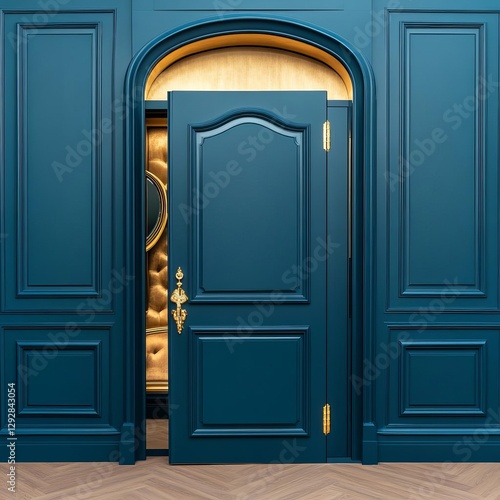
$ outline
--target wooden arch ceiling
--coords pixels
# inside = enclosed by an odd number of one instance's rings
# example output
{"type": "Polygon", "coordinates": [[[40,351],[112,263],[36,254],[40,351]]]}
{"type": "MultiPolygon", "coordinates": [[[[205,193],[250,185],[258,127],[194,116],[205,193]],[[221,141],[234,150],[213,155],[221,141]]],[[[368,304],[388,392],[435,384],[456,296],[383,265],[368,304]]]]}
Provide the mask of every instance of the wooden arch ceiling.
{"type": "Polygon", "coordinates": [[[352,82],[344,66],[334,57],[311,45],[282,37],[258,34],[240,34],[219,36],[191,43],[168,54],[158,62],[148,77],[145,92],[146,100],[166,100],[168,90],[326,90],[329,100],[341,100],[352,99],[352,82]]]}

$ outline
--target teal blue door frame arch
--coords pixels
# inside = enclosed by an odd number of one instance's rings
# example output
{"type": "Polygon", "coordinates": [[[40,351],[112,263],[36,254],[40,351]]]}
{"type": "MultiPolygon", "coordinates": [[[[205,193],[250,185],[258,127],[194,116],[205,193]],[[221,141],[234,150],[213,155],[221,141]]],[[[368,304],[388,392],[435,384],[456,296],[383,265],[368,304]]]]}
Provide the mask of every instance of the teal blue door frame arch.
{"type": "MultiPolygon", "coordinates": [[[[352,286],[351,292],[352,310],[352,365],[351,374],[361,376],[364,359],[371,360],[373,351],[373,287],[375,236],[374,214],[375,192],[375,88],[371,67],[360,53],[350,44],[333,33],[314,26],[280,17],[236,15],[227,15],[224,19],[216,18],[183,26],[162,35],[148,43],[135,57],[129,67],[125,84],[126,128],[126,160],[125,164],[126,190],[124,194],[126,266],[127,274],[138,277],[127,290],[126,303],[127,314],[125,336],[127,371],[124,384],[126,422],[122,431],[120,458],[121,464],[132,464],[137,460],[145,459],[144,421],[145,417],[145,329],[143,313],[145,309],[145,258],[144,174],[142,166],[145,155],[144,90],[148,76],[154,66],[166,55],[190,43],[218,36],[240,34],[264,34],[287,38],[309,44],[336,58],[347,69],[353,84],[352,142],[352,286]]],[[[374,397],[371,386],[367,383],[361,397],[352,399],[352,458],[374,464],[377,460],[377,440],[374,422],[374,397]]]]}

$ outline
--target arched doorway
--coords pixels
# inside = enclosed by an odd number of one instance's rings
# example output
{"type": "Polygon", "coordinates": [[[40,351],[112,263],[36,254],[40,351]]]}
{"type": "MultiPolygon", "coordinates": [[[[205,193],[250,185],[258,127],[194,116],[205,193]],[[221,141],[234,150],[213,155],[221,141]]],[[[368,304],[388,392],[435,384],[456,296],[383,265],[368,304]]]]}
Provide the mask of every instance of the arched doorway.
{"type": "MultiPolygon", "coordinates": [[[[137,56],[130,69],[127,90],[129,117],[128,128],[128,172],[130,179],[128,198],[132,203],[132,207],[128,207],[130,238],[135,244],[135,252],[128,261],[137,276],[144,276],[145,266],[143,252],[137,244],[139,235],[144,235],[143,218],[143,171],[136,166],[143,164],[145,137],[144,109],[152,107],[144,103],[143,96],[152,91],[150,83],[156,81],[166,69],[174,64],[188,66],[194,55],[227,47],[243,47],[247,53],[256,47],[268,47],[267,57],[275,51],[275,59],[282,57],[282,51],[293,51],[298,57],[307,58],[309,63],[319,62],[334,70],[340,82],[344,82],[346,96],[354,99],[352,114],[352,191],[354,196],[351,216],[355,222],[349,247],[354,278],[348,292],[350,296],[349,308],[353,313],[350,320],[352,345],[346,347],[349,353],[349,362],[345,365],[351,374],[357,372],[362,350],[361,294],[362,284],[359,279],[363,256],[361,252],[362,232],[359,224],[360,220],[362,173],[367,167],[367,160],[371,161],[369,150],[369,128],[372,117],[365,106],[371,91],[370,75],[362,60],[357,58],[345,45],[335,38],[295,23],[266,19],[238,18],[209,22],[179,30],[154,41],[137,56]],[[363,116],[370,119],[360,121],[363,116]]],[[[250,426],[241,422],[232,426],[215,417],[212,424],[192,424],[185,432],[202,436],[208,436],[209,440],[220,433],[224,442],[232,436],[243,436],[243,442],[253,433],[254,437],[259,433],[273,435],[277,443],[287,442],[285,438],[311,434],[311,422],[319,410],[310,408],[310,402],[304,401],[299,410],[295,407],[290,411],[299,413],[299,424],[286,426],[279,423],[273,426],[272,422],[258,423],[259,416],[250,426]],[[222,434],[216,429],[224,427],[222,434]]],[[[353,415],[345,429],[350,433],[346,456],[339,457],[326,446],[324,455],[312,455],[308,458],[299,457],[296,461],[323,461],[327,458],[359,457],[360,439],[360,398],[345,387],[345,391],[350,407],[345,409],[346,415],[353,415]]],[[[144,377],[140,369],[144,367],[144,334],[136,335],[128,331],[131,347],[129,360],[137,367],[135,385],[135,423],[143,421],[144,377]]],[[[257,116],[254,108],[262,107],[262,101],[250,97],[249,105],[252,109],[252,126],[272,129],[271,122],[282,129],[275,131],[280,137],[296,133],[292,125],[279,121],[279,116],[273,115],[273,103],[269,104],[269,113],[257,116]],[[258,121],[269,118],[266,125],[258,121]]],[[[225,328],[206,327],[194,332],[194,340],[186,341],[190,346],[190,355],[201,356],[206,346],[212,346],[217,339],[221,340],[230,329],[226,323],[225,328]],[[199,347],[193,348],[193,343],[198,343],[199,347]]],[[[261,294],[236,294],[231,298],[219,296],[214,299],[208,294],[199,293],[197,288],[195,300],[200,303],[231,302],[251,304],[273,304],[273,309],[279,301],[275,298],[269,301],[261,294]]],[[[144,285],[136,282],[136,288],[129,298],[134,301],[135,307],[130,307],[131,320],[130,325],[136,325],[135,332],[144,332],[144,321],[140,311],[144,311],[144,285]]],[[[310,348],[307,330],[287,325],[286,332],[287,341],[298,343],[301,356],[310,348]]],[[[257,328],[259,336],[245,337],[254,346],[274,336],[288,322],[282,319],[280,324],[257,328]]],[[[298,386],[310,384],[311,366],[315,360],[303,358],[302,366],[293,368],[296,377],[303,378],[294,390],[300,390],[298,386]]],[[[319,233],[314,233],[305,238],[302,246],[293,257],[301,265],[310,254],[312,237],[317,238],[319,233]]],[[[236,458],[236,461],[269,461],[276,453],[275,449],[270,455],[255,454],[255,458],[236,458]]],[[[291,301],[310,303],[310,288],[291,301]]],[[[198,393],[196,397],[191,395],[191,402],[184,401],[178,406],[193,405],[194,398],[203,398],[204,394],[198,393]]],[[[180,110],[185,109],[193,95],[176,106],[180,110]]],[[[335,82],[329,81],[329,97],[336,92],[335,82]]],[[[144,449],[141,443],[136,458],[144,458],[144,449]]],[[[319,328],[327,331],[326,311],[324,307],[325,319],[319,328]]],[[[201,96],[198,104],[203,108],[206,96],[201,96]]],[[[322,293],[321,285],[316,291],[313,284],[312,294],[322,293]]],[[[309,276],[303,283],[306,288],[311,286],[309,276]]],[[[228,96],[219,96],[220,105],[226,100],[228,96]]],[[[170,279],[171,289],[175,288],[176,279],[170,279]]],[[[189,377],[199,377],[202,372],[198,370],[197,375],[189,374],[189,377]]],[[[318,187],[322,182],[319,177],[314,181],[318,187]]],[[[215,359],[209,362],[205,351],[206,367],[215,359]]],[[[241,413],[235,416],[236,420],[244,418],[241,413]]],[[[193,413],[183,416],[193,420],[193,413]]],[[[228,124],[227,117],[219,125],[228,124]]],[[[326,207],[326,203],[322,208],[318,207],[318,214],[326,207]]],[[[184,69],[179,72],[185,76],[188,72],[184,69]]],[[[324,352],[330,353],[325,342],[324,352]]],[[[232,111],[228,109],[223,114],[230,115],[232,111]]],[[[311,218],[311,213],[304,213],[306,218],[311,218]]],[[[317,274],[326,273],[326,264],[323,270],[317,274]]],[[[198,456],[193,460],[206,461],[198,456]]],[[[237,311],[230,314],[240,317],[237,311]]],[[[321,352],[321,348],[316,346],[317,353],[321,352]]],[[[277,351],[269,351],[279,355],[279,347],[277,351]]],[[[204,325],[211,323],[205,318],[204,325]]],[[[206,405],[204,412],[211,411],[206,405]]],[[[181,116],[182,111],[177,111],[177,116],[181,116]]],[[[220,385],[221,379],[213,383],[220,385]]],[[[229,461],[220,457],[218,461],[229,461]]],[[[310,82],[304,85],[310,89],[310,82]]],[[[276,290],[271,285],[268,290],[276,290]]],[[[227,314],[222,310],[217,314],[227,314]]],[[[173,203],[179,205],[179,199],[173,203]]],[[[226,289],[232,288],[226,283],[226,289]]],[[[284,420],[290,420],[290,414],[284,420]]],[[[181,458],[181,462],[190,461],[181,458]]],[[[176,182],[184,182],[179,178],[176,182]]],[[[318,435],[316,441],[322,439],[318,435]]],[[[237,108],[236,101],[233,110],[237,108]]]]}

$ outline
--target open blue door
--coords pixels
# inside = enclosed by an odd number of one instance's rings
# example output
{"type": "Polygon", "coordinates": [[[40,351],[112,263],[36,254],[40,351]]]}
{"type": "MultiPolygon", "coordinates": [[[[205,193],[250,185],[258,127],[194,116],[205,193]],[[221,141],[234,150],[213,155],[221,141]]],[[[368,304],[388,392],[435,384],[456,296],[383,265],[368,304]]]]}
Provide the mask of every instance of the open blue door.
{"type": "Polygon", "coordinates": [[[326,183],[326,153],[323,146],[323,125],[327,118],[326,92],[173,92],[169,94],[169,265],[172,270],[168,287],[172,295],[169,331],[170,367],[170,463],[291,462],[324,462],[326,458],[326,438],[323,427],[323,407],[326,402],[326,263],[333,246],[327,235],[326,183]]]}

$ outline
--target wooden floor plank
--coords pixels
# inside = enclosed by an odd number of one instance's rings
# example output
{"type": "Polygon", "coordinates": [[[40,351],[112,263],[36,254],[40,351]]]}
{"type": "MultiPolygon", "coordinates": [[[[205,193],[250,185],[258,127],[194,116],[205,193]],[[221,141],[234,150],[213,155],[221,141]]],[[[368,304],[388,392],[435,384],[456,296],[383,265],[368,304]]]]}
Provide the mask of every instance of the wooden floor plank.
{"type": "MultiPolygon", "coordinates": [[[[16,496],[8,493],[6,483],[1,484],[0,499],[45,500],[139,500],[143,499],[166,500],[399,500],[474,500],[479,499],[500,500],[500,464],[424,464],[420,463],[382,464],[375,466],[363,466],[359,464],[261,464],[194,466],[170,466],[166,457],[152,457],[133,466],[122,466],[106,463],[17,464],[16,496]]],[[[0,463],[0,474],[5,478],[9,466],[0,463]]]]}

